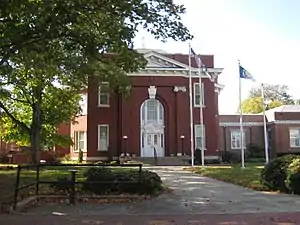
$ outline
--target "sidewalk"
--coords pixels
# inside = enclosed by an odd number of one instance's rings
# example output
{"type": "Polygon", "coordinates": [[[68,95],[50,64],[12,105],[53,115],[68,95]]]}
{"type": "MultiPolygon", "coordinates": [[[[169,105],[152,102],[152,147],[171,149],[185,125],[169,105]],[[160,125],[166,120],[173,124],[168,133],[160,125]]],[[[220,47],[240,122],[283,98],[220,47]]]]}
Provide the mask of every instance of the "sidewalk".
{"type": "Polygon", "coordinates": [[[130,215],[110,216],[61,216],[42,216],[38,215],[32,216],[28,215],[18,216],[11,216],[4,218],[0,218],[1,225],[296,225],[300,224],[300,217],[299,213],[286,213],[282,214],[279,213],[275,214],[261,214],[219,215],[171,215],[173,216],[167,215],[162,216],[152,215],[147,216],[141,215],[130,215]]]}

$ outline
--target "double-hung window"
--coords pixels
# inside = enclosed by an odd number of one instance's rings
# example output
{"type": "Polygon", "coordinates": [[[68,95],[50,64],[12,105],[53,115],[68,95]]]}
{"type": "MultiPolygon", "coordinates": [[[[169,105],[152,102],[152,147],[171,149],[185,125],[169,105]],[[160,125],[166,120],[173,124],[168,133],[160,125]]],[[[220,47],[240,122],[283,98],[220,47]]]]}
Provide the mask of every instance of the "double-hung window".
{"type": "Polygon", "coordinates": [[[109,101],[110,97],[109,92],[109,84],[107,83],[102,83],[99,85],[98,92],[98,106],[101,107],[109,107],[109,101]]]}
{"type": "Polygon", "coordinates": [[[289,131],[290,143],[290,147],[295,148],[299,148],[300,146],[300,129],[290,129],[289,131]]]}
{"type": "Polygon", "coordinates": [[[201,88],[199,84],[200,83],[194,83],[194,106],[197,107],[201,107],[199,106],[203,107],[204,105],[204,85],[205,84],[201,83],[201,88]]]}
{"type": "Polygon", "coordinates": [[[80,151],[78,150],[86,151],[86,132],[84,131],[74,131],[74,151],[80,151]]]}
{"type": "Polygon", "coordinates": [[[102,125],[98,125],[98,151],[108,151],[109,143],[109,125],[105,125],[101,124],[102,125]]]}
{"type": "MultiPolygon", "coordinates": [[[[242,140],[241,137],[242,139],[241,132],[238,130],[234,131],[231,131],[231,149],[241,149],[242,144],[242,140]]],[[[246,147],[246,143],[245,134],[243,131],[243,146],[245,150],[246,147]]]]}
{"type": "Polygon", "coordinates": [[[199,125],[195,125],[195,148],[198,149],[202,149],[202,146],[204,146],[204,150],[205,148],[205,126],[199,125]],[[202,144],[203,142],[203,145],[202,144]]]}

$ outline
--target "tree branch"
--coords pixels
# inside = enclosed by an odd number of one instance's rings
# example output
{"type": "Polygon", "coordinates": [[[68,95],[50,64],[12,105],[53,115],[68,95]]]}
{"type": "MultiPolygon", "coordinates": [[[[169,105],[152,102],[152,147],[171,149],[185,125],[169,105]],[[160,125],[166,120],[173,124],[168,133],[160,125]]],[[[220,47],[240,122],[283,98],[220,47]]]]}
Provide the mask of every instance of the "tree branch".
{"type": "Polygon", "coordinates": [[[2,108],[7,115],[11,118],[14,123],[20,126],[29,133],[30,133],[30,128],[24,123],[15,118],[4,105],[1,101],[0,103],[0,108],[2,108]]]}

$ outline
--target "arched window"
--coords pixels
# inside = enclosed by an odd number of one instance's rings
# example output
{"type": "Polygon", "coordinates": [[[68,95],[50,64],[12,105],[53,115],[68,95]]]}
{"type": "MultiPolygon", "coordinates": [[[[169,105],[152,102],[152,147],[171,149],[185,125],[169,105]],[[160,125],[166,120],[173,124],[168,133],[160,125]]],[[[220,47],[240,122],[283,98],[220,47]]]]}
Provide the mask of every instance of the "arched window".
{"type": "Polygon", "coordinates": [[[163,106],[158,100],[154,99],[148,99],[142,104],[141,115],[143,122],[147,123],[150,122],[162,122],[164,118],[164,113],[163,106]]]}

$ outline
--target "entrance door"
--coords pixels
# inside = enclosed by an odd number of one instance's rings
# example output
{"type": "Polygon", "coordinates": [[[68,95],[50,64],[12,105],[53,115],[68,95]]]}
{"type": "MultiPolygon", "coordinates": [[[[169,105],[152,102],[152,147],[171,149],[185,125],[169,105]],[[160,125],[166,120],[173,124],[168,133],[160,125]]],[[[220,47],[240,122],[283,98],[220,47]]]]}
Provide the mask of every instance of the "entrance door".
{"type": "Polygon", "coordinates": [[[151,134],[145,134],[144,137],[144,144],[142,157],[153,157],[155,156],[154,151],[156,151],[157,157],[162,157],[164,156],[164,152],[163,141],[164,138],[162,133],[155,133],[151,134]]]}

